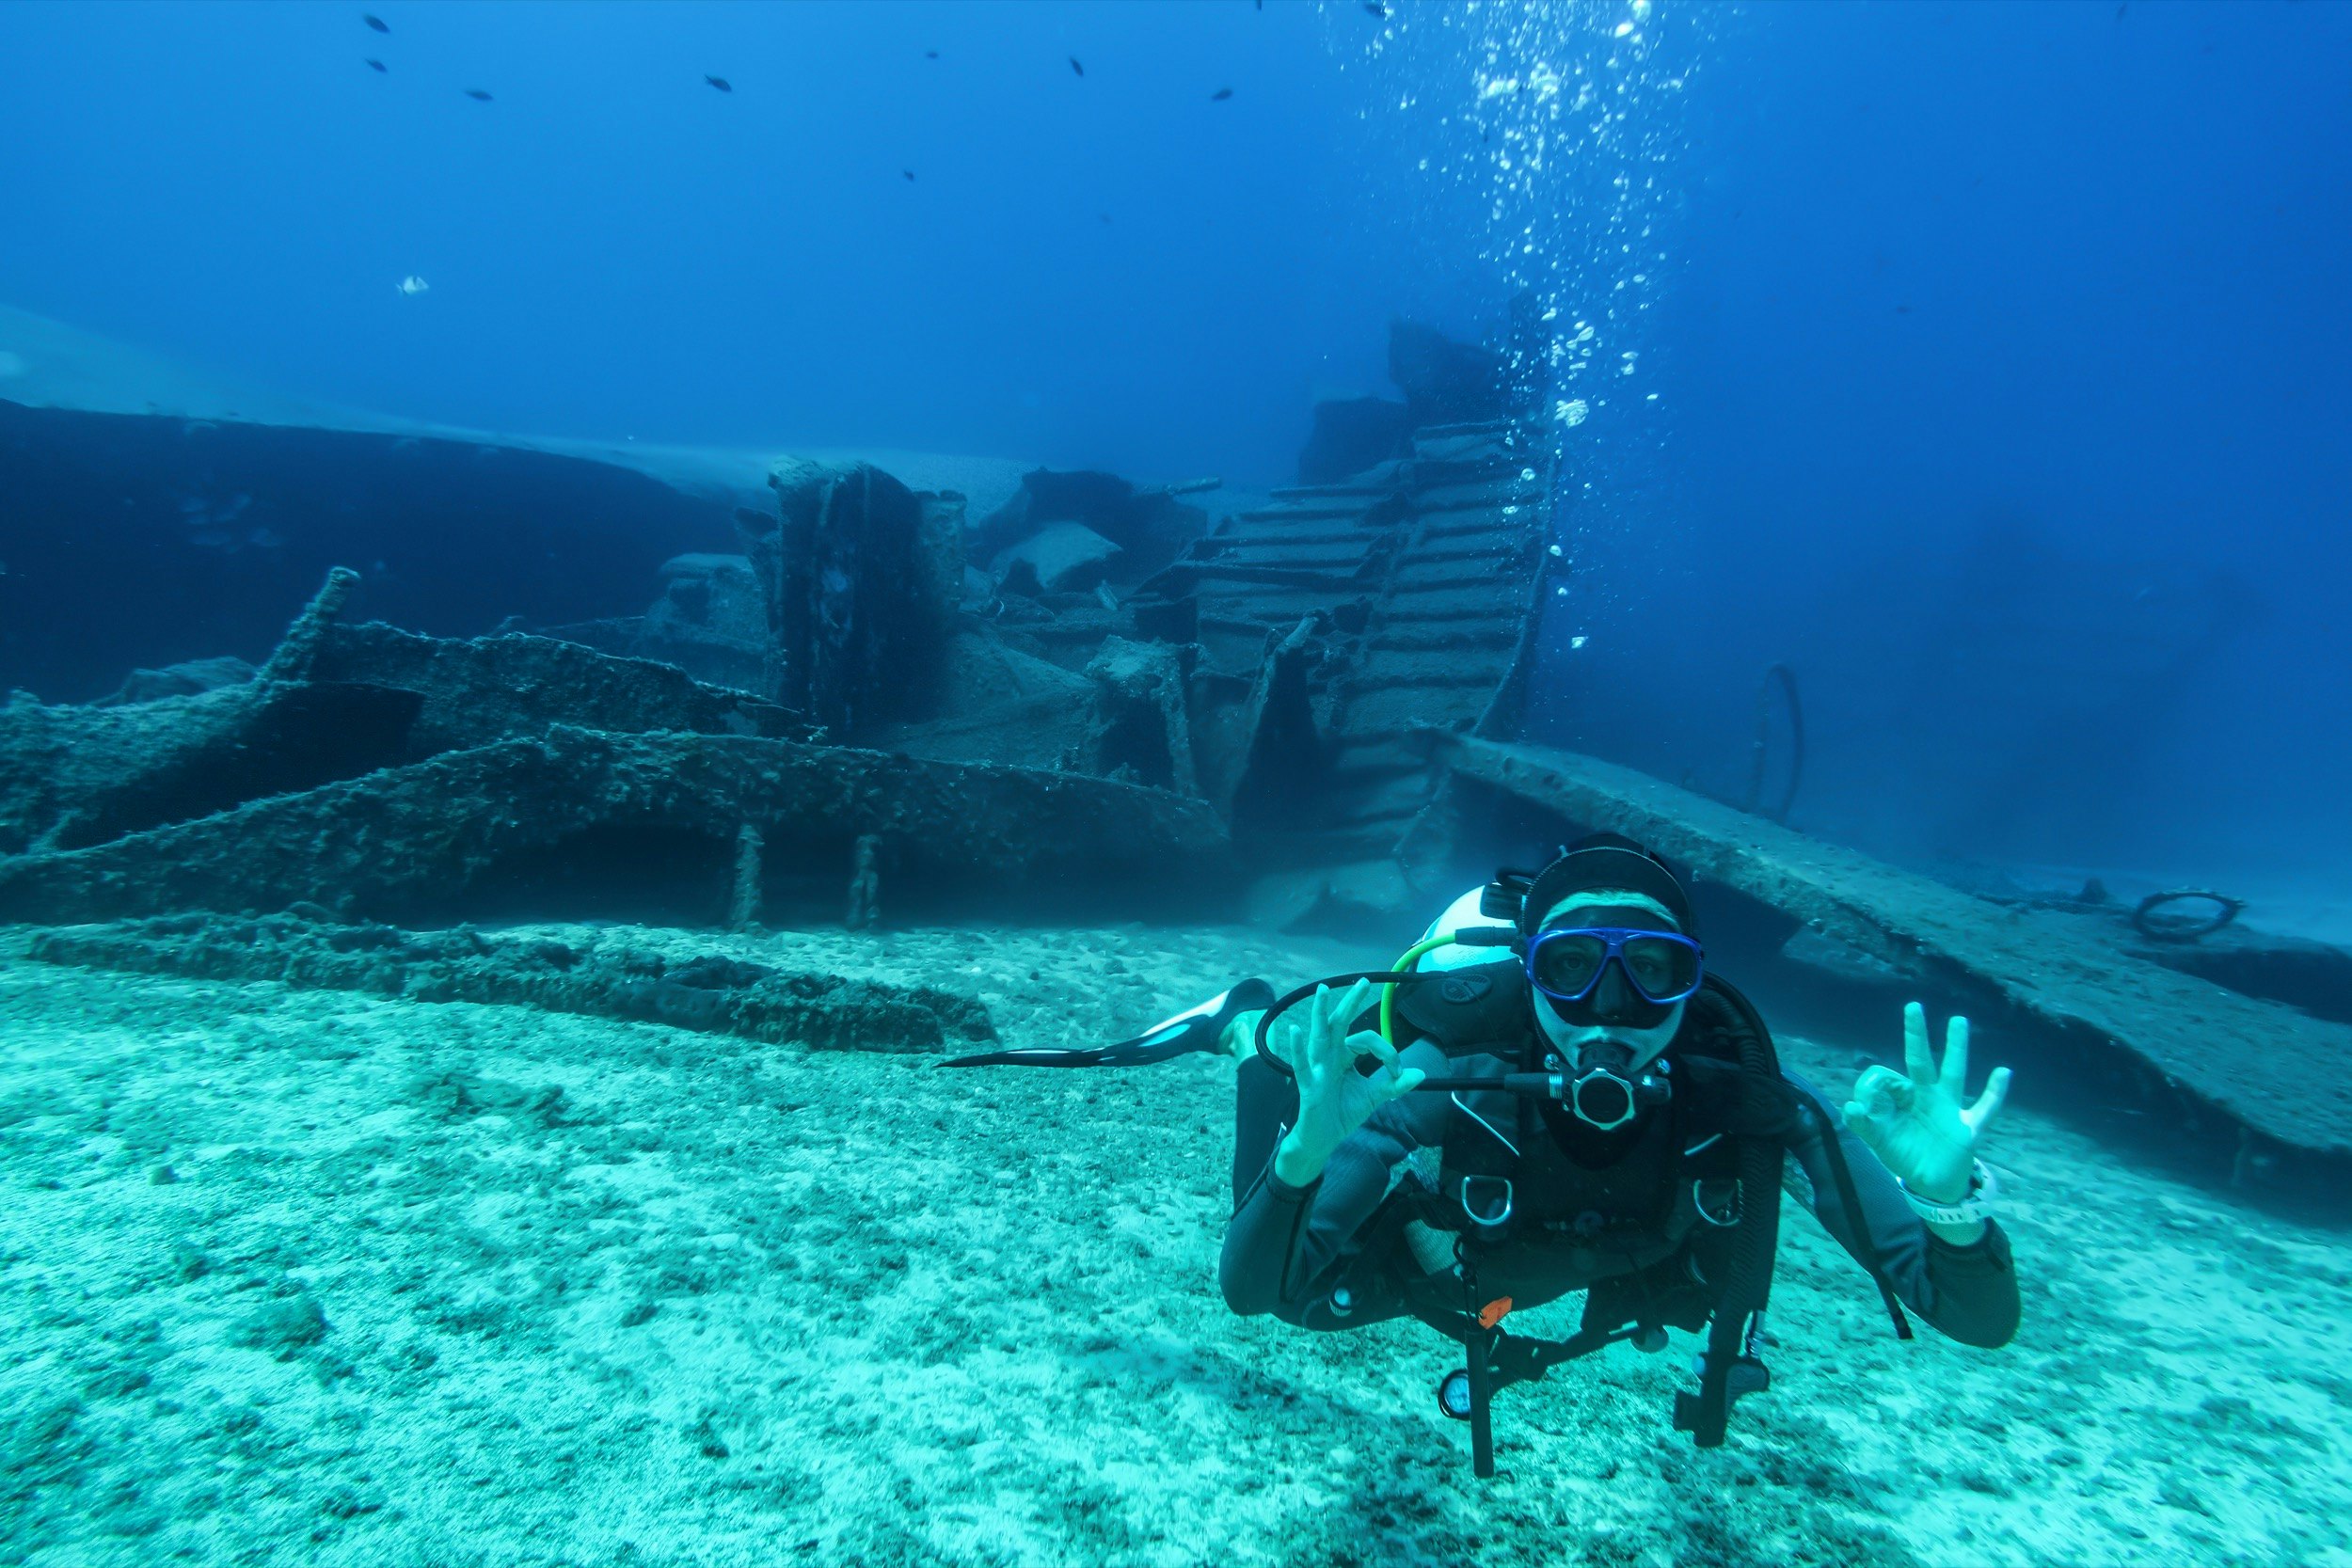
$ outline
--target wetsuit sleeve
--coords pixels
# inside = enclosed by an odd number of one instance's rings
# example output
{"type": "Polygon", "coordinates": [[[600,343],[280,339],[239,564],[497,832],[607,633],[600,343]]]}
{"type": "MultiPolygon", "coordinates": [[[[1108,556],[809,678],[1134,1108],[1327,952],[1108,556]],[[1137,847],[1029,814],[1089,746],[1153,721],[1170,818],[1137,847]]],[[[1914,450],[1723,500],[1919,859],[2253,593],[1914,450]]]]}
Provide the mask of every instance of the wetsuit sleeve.
{"type": "MultiPolygon", "coordinates": [[[[1256,1315],[1293,1307],[1311,1296],[1329,1269],[1391,1191],[1394,1169],[1419,1147],[1441,1147],[1447,1110],[1446,1096],[1434,1092],[1407,1094],[1383,1106],[1334,1150],[1319,1179],[1304,1187],[1294,1187],[1274,1174],[1272,1156],[1240,1196],[1220,1253],[1219,1284],[1228,1305],[1238,1314],[1256,1315]]],[[[1400,1053],[1400,1065],[1442,1073],[1446,1057],[1433,1046],[1418,1043],[1400,1053]]]]}
{"type": "Polygon", "coordinates": [[[1983,1237],[1967,1246],[1956,1246],[1937,1237],[1911,1209],[1892,1174],[1816,1089],[1792,1074],[1787,1079],[1798,1092],[1804,1127],[1790,1142],[1789,1191],[1809,1207],[1832,1237],[1860,1262],[1867,1257],[1861,1238],[1866,1234],[1887,1281],[1902,1303],[1951,1339],[1980,1348],[1999,1348],[2014,1336],[2022,1311],[2010,1243],[1995,1222],[1987,1221],[1983,1237]],[[1826,1143],[1834,1137],[1849,1170],[1859,1213],[1849,1214],[1828,1157],[1826,1143]]]}

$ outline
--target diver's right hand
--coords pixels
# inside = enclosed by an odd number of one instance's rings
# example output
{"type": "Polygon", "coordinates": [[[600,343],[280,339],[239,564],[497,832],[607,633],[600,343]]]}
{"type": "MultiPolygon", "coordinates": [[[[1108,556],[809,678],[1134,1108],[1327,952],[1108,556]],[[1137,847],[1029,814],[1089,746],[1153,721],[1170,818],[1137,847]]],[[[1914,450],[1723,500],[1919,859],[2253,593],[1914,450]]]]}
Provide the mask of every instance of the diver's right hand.
{"type": "Polygon", "coordinates": [[[1381,1105],[1417,1087],[1426,1075],[1419,1069],[1398,1069],[1396,1050],[1375,1030],[1348,1034],[1348,1026],[1367,1006],[1374,989],[1371,982],[1359,981],[1337,995],[1321,986],[1303,1008],[1307,1015],[1285,1053],[1295,1077],[1300,1101],[1297,1120],[1276,1148],[1274,1174],[1291,1186],[1305,1186],[1317,1179],[1334,1150],[1381,1105]],[[1370,1077],[1357,1070],[1358,1062],[1368,1055],[1381,1064],[1370,1077]]]}

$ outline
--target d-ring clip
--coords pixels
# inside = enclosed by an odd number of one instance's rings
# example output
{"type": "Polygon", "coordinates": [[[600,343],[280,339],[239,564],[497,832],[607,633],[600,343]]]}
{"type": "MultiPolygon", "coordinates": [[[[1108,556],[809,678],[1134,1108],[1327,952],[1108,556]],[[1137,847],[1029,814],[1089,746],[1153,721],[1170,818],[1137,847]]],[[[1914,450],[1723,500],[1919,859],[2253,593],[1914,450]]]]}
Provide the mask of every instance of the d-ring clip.
{"type": "Polygon", "coordinates": [[[1466,1174],[1461,1180],[1457,1198],[1467,1218],[1477,1227],[1491,1228],[1506,1224],[1513,1214],[1515,1195],[1512,1181],[1506,1178],[1466,1174]],[[1484,1182],[1501,1186],[1499,1210],[1483,1215],[1473,1202],[1472,1184],[1484,1182]]]}
{"type": "Polygon", "coordinates": [[[1708,1184],[1707,1178],[1693,1180],[1692,1186],[1692,1197],[1697,1217],[1710,1226],[1720,1228],[1736,1227],[1742,1217],[1743,1198],[1740,1182],[1732,1180],[1726,1217],[1721,1217],[1709,1210],[1704,1189],[1708,1184]]]}

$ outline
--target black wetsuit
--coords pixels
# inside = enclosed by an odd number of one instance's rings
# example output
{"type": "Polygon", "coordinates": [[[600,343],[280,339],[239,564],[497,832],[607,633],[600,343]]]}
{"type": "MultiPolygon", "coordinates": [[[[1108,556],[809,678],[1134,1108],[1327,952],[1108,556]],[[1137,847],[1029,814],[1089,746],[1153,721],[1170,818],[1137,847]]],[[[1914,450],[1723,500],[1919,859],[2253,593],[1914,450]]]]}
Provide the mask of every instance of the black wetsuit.
{"type": "MultiPolygon", "coordinates": [[[[1408,1312],[1410,1291],[1430,1275],[1397,1238],[1406,1183],[1432,1183],[1453,1105],[1442,1092],[1409,1093],[1381,1107],[1334,1151],[1319,1180],[1302,1188],[1284,1183],[1273,1171],[1274,1149],[1298,1109],[1294,1082],[1255,1057],[1243,1063],[1236,1083],[1235,1204],[1220,1259],[1220,1284],[1228,1304],[1240,1314],[1275,1313],[1287,1322],[1324,1331],[1361,1326],[1408,1312]]],[[[1912,1211],[1890,1172],[1807,1083],[1787,1076],[1799,1100],[1801,1131],[1788,1141],[1785,1186],[1851,1256],[1865,1257],[1856,1225],[1870,1238],[1883,1276],[1902,1303],[1953,1339],[1986,1349],[2005,1344],[2017,1328],[2021,1305],[2008,1241],[1994,1222],[1971,1245],[1956,1246],[1934,1235],[1912,1211]],[[1824,1146],[1835,1136],[1851,1173],[1859,1216],[1841,1203],[1824,1146]]],[[[1518,1307],[1536,1306],[1672,1254],[1676,1243],[1662,1236],[1647,1249],[1613,1231],[1606,1244],[1587,1245],[1572,1235],[1534,1235],[1481,1259],[1479,1277],[1486,1294],[1510,1294],[1518,1307]]],[[[1596,1213],[1627,1207],[1629,1179],[1656,1170],[1669,1117],[1651,1110],[1626,1128],[1604,1135],[1557,1114],[1545,1118],[1556,1140],[1546,1179],[1575,1186],[1564,1207],[1573,1211],[1589,1196],[1596,1213]]],[[[1400,1065],[1445,1075],[1449,1059],[1436,1045],[1422,1039],[1406,1048],[1400,1065]]]]}

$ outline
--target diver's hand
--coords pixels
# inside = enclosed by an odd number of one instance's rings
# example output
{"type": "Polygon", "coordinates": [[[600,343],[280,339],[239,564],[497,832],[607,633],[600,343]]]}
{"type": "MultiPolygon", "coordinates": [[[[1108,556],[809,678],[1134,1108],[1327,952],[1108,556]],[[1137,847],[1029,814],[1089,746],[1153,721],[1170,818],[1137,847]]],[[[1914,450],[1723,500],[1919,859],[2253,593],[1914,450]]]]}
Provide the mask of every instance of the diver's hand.
{"type": "MultiPolygon", "coordinates": [[[[1239,1013],[1228,1023],[1219,1037],[1219,1050],[1245,1062],[1257,1053],[1257,1030],[1266,1009],[1253,1009],[1239,1013]]],[[[1268,1030],[1267,1050],[1269,1054],[1288,1065],[1297,1053],[1297,1040],[1304,1027],[1298,1008],[1293,1008],[1278,1016],[1268,1030]]]]}
{"type": "Polygon", "coordinates": [[[1425,1075],[1420,1069],[1398,1069],[1396,1050],[1375,1031],[1347,1032],[1349,1022],[1363,1011],[1374,990],[1370,982],[1359,981],[1337,995],[1321,986],[1303,1008],[1307,1015],[1300,1029],[1292,1034],[1284,1055],[1295,1076],[1300,1102],[1297,1119],[1277,1148],[1274,1173],[1291,1186],[1305,1186],[1318,1178],[1332,1152],[1381,1105],[1418,1086],[1425,1075]],[[1375,1057],[1381,1065],[1369,1078],[1356,1070],[1359,1059],[1375,1057]]]}
{"type": "Polygon", "coordinates": [[[1911,1003],[1904,1013],[1906,1075],[1875,1064],[1861,1074],[1843,1111],[1846,1122],[1911,1192],[1932,1203],[1957,1203],[1966,1197],[1978,1137],[2002,1106],[2011,1076],[2008,1067],[1996,1068],[1974,1105],[1963,1105],[1968,1050],[1968,1022],[1956,1015],[1948,1022],[1944,1058],[1939,1069],[1930,1046],[1926,1015],[1920,1004],[1911,1003]]]}

